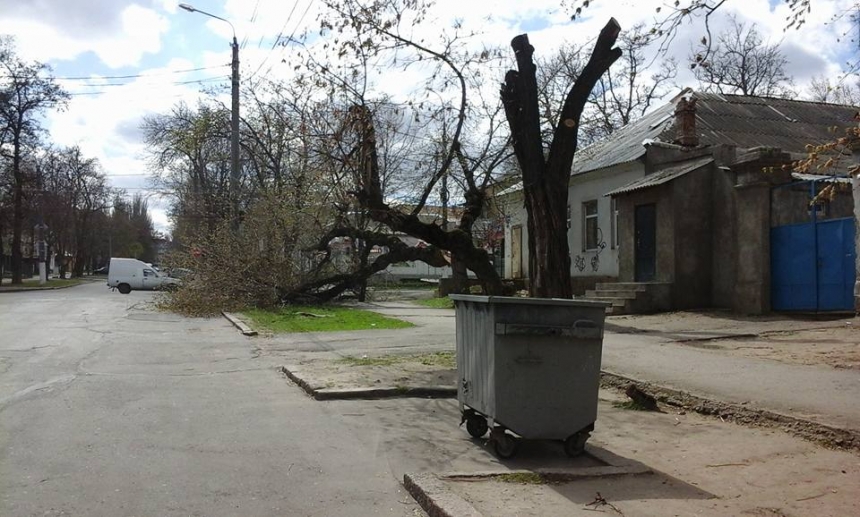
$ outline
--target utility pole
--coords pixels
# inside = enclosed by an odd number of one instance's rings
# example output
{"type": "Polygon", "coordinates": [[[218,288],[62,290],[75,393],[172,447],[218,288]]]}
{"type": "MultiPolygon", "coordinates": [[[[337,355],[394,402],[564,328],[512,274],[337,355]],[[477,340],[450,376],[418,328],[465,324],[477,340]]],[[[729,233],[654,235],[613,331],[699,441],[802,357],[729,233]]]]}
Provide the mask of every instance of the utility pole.
{"type": "Polygon", "coordinates": [[[229,189],[230,205],[230,215],[231,229],[237,234],[239,227],[239,185],[241,177],[239,139],[240,122],[239,79],[239,47],[236,36],[235,28],[229,20],[196,8],[188,4],[182,3],[178,6],[189,12],[196,12],[227,23],[233,31],[232,45],[231,78],[231,94],[232,98],[231,115],[231,165],[229,189]]]}
{"type": "Polygon", "coordinates": [[[240,125],[239,78],[239,48],[236,37],[234,33],[232,44],[232,62],[231,91],[232,96],[231,117],[231,168],[230,187],[231,215],[231,227],[234,232],[238,232],[239,226],[239,193],[240,171],[239,135],[240,125]]]}

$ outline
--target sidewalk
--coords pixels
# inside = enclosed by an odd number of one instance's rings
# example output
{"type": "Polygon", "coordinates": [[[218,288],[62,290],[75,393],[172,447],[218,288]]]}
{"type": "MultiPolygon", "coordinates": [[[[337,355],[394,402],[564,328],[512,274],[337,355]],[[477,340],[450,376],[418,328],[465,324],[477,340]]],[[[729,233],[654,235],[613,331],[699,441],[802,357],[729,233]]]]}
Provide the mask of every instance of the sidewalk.
{"type": "Polygon", "coordinates": [[[689,392],[700,396],[786,414],[831,426],[860,430],[860,368],[860,318],[845,318],[826,321],[797,319],[778,316],[758,318],[739,318],[727,313],[674,313],[665,315],[608,318],[604,343],[603,370],[689,392]],[[837,368],[826,366],[828,362],[850,367],[837,368]],[[826,353],[816,358],[821,349],[826,353]],[[750,351],[769,352],[759,354],[750,351]]]}
{"type": "MultiPolygon", "coordinates": [[[[449,386],[452,395],[457,376],[453,363],[454,311],[422,308],[408,303],[382,302],[366,305],[369,309],[413,322],[418,326],[405,330],[291,335],[256,339],[259,354],[282,356],[291,378],[303,380],[307,391],[344,392],[351,399],[355,388],[370,398],[412,396],[395,400],[334,400],[325,402],[333,414],[353,422],[377,452],[385,456],[391,470],[430,515],[466,517],[589,516],[596,514],[663,517],[674,515],[776,517],[800,515],[833,516],[860,515],[860,464],[854,451],[831,450],[773,428],[753,427],[663,404],[659,413],[632,411],[618,405],[624,398],[617,390],[601,389],[598,421],[585,457],[567,459],[560,444],[549,442],[524,442],[513,460],[498,460],[480,440],[471,439],[458,424],[460,413],[456,400],[419,398],[409,388],[449,386]]],[[[732,347],[818,332],[841,349],[850,349],[857,320],[807,321],[780,318],[736,319],[726,314],[694,314],[608,318],[603,360],[604,369],[712,398],[742,404],[752,410],[766,408],[831,424],[853,425],[860,421],[856,400],[860,371],[738,355],[722,346],[731,341],[732,347]]],[[[814,349],[816,341],[791,345],[814,349]]]]}

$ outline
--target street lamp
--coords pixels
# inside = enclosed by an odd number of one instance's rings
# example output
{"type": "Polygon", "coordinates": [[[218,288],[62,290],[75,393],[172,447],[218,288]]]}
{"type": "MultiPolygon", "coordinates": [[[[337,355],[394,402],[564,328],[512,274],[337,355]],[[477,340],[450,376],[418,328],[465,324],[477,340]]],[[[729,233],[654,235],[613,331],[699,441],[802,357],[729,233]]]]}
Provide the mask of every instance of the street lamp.
{"type": "Polygon", "coordinates": [[[240,173],[239,150],[239,119],[240,115],[239,106],[239,47],[237,41],[235,29],[232,23],[226,19],[198,9],[188,4],[180,3],[179,7],[191,13],[197,12],[206,16],[225,22],[230,25],[233,32],[232,47],[232,98],[231,121],[231,173],[230,180],[231,218],[231,225],[234,230],[238,230],[239,201],[238,196],[240,173]]]}

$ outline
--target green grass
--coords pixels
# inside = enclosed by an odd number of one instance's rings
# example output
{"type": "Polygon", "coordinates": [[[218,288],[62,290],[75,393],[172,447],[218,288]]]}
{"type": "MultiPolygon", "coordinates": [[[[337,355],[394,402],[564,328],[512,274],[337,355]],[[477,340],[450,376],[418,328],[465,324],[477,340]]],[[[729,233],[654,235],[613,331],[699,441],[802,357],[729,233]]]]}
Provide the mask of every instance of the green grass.
{"type": "Polygon", "coordinates": [[[77,278],[73,279],[49,279],[44,285],[40,285],[38,279],[25,279],[22,284],[13,285],[5,281],[0,288],[0,289],[13,288],[20,288],[22,287],[30,289],[39,288],[45,288],[68,287],[78,285],[84,282],[84,280],[77,278]]]}
{"type": "Polygon", "coordinates": [[[629,400],[625,401],[619,401],[613,403],[613,407],[621,409],[631,410],[638,411],[651,411],[649,408],[633,400],[629,400]]]}
{"type": "Polygon", "coordinates": [[[547,484],[547,480],[540,474],[531,472],[525,473],[520,472],[518,473],[502,474],[495,477],[496,480],[507,483],[526,484],[536,485],[541,484],[547,484]]]}
{"type": "Polygon", "coordinates": [[[454,301],[446,296],[442,298],[433,298],[420,300],[416,300],[415,303],[428,307],[432,308],[447,309],[454,309],[454,301]]]}
{"type": "Polygon", "coordinates": [[[456,358],[454,352],[438,352],[416,355],[388,355],[372,357],[359,357],[350,356],[344,357],[338,360],[338,362],[352,366],[390,366],[403,363],[416,361],[427,366],[434,366],[446,369],[452,369],[456,367],[456,358]]]}
{"type": "Polygon", "coordinates": [[[288,306],[276,311],[254,309],[243,312],[255,325],[277,333],[319,332],[382,329],[395,329],[411,327],[411,323],[393,318],[389,318],[373,312],[347,307],[327,306],[323,307],[301,306],[288,306]]]}

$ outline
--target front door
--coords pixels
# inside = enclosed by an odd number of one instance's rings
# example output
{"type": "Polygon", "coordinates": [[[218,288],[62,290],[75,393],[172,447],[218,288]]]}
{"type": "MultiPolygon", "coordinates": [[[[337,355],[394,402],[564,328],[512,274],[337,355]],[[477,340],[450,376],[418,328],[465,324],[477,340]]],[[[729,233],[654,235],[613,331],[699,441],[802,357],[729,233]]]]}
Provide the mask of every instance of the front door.
{"type": "Polygon", "coordinates": [[[515,226],[511,228],[511,272],[512,278],[522,278],[522,226],[515,226]]]}
{"type": "Polygon", "coordinates": [[[654,281],[656,270],[656,204],[646,204],[635,207],[634,221],[635,231],[635,247],[634,251],[635,263],[635,282],[641,282],[654,281]]]}

